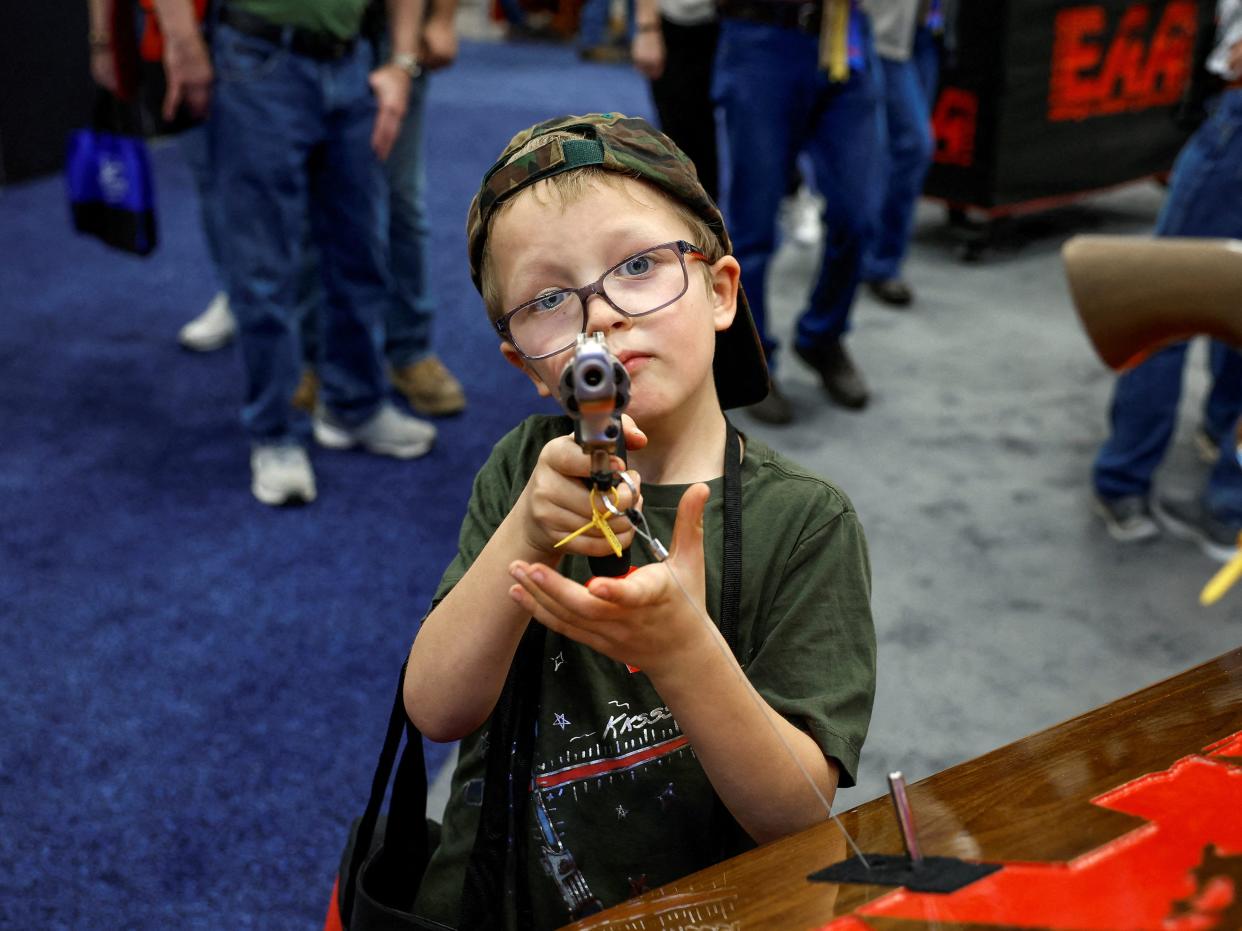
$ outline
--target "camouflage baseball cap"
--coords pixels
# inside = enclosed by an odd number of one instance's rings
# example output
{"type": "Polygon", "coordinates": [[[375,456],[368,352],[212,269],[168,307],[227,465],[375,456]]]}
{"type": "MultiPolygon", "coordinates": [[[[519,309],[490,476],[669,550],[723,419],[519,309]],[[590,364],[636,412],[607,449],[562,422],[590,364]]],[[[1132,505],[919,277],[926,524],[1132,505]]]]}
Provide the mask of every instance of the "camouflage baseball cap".
{"type": "MultiPolygon", "coordinates": [[[[725,255],[733,250],[719,210],[700,183],[692,161],[667,137],[644,120],[614,113],[562,117],[542,122],[515,135],[485,177],[470,207],[467,228],[471,275],[476,287],[481,289],[481,263],[491,215],[499,204],[538,181],[574,169],[592,166],[642,179],[683,204],[702,219],[717,238],[725,255]],[[554,132],[570,134],[579,138],[560,138],[515,157],[534,138],[554,132]]],[[[765,358],[745,294],[739,288],[737,313],[729,329],[717,334],[713,371],[720,404],[725,409],[749,405],[764,399],[769,389],[769,376],[765,358]]]]}

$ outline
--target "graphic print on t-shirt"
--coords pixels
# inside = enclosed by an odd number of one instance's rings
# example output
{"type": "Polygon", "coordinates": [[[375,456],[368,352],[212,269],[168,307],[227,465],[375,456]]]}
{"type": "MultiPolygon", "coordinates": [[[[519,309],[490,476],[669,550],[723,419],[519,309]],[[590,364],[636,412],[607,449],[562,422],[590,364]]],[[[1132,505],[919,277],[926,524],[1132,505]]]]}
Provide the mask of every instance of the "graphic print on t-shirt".
{"type": "Polygon", "coordinates": [[[607,790],[619,782],[644,784],[655,788],[644,798],[650,813],[665,812],[678,801],[675,780],[651,778],[647,770],[694,752],[666,705],[637,710],[628,702],[612,700],[598,717],[579,732],[565,711],[550,709],[544,714],[551,727],[561,751],[536,763],[531,786],[539,835],[540,863],[556,885],[571,917],[588,914],[599,906],[573,854],[563,841],[564,822],[557,814],[573,817],[578,806],[606,806],[611,821],[622,831],[633,802],[607,790]]]}

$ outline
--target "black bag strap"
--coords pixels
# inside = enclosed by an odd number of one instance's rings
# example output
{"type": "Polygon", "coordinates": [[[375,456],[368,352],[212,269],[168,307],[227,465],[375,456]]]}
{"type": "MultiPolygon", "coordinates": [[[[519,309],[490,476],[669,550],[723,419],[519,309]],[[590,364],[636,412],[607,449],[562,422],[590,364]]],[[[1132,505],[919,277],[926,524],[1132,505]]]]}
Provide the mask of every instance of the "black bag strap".
{"type": "Polygon", "coordinates": [[[740,606],[742,555],[741,444],[739,433],[731,422],[726,419],[726,441],[724,471],[723,544],[723,558],[719,620],[720,629],[733,654],[737,658],[737,642],[740,606]]]}
{"type": "MultiPolygon", "coordinates": [[[[480,820],[466,872],[460,912],[460,928],[485,931],[504,926],[503,893],[511,837],[515,843],[513,863],[525,863],[525,819],[533,761],[535,732],[530,723],[537,720],[546,628],[536,622],[531,622],[521,641],[495,709],[487,737],[484,791],[480,820]]],[[[518,882],[517,927],[523,929],[533,927],[533,914],[525,885],[518,882]]]]}
{"type": "MultiPolygon", "coordinates": [[[[407,664],[403,663],[382,749],[374,771],[369,799],[356,831],[354,847],[346,875],[342,876],[338,894],[339,911],[344,922],[349,923],[360,868],[370,851],[376,827],[396,759],[403,731],[407,734],[407,745],[394,783],[389,823],[396,829],[386,831],[383,860],[388,869],[380,868],[377,878],[386,887],[391,888],[396,879],[394,866],[410,860],[402,860],[392,852],[407,854],[421,849],[424,865],[428,850],[426,823],[427,782],[421,733],[407,717],[404,706],[404,680],[407,664]]],[[[403,872],[399,881],[404,885],[410,885],[411,877],[403,872]]],[[[418,888],[415,884],[409,896],[411,902],[418,888]]],[[[421,878],[421,872],[412,879],[421,878]]]]}
{"type": "MultiPolygon", "coordinates": [[[[727,424],[724,475],[723,541],[721,595],[719,622],[721,632],[735,658],[741,663],[738,640],[742,574],[742,504],[741,473],[742,453],[739,431],[726,419],[727,424]]],[[[753,841],[728,810],[717,794],[713,804],[710,829],[713,847],[719,860],[726,858],[754,846],[753,841]]]]}
{"type": "Polygon", "coordinates": [[[123,100],[104,88],[100,87],[96,89],[92,112],[91,128],[97,131],[114,133],[120,135],[140,137],[144,135],[144,127],[140,108],[136,102],[123,100]]]}

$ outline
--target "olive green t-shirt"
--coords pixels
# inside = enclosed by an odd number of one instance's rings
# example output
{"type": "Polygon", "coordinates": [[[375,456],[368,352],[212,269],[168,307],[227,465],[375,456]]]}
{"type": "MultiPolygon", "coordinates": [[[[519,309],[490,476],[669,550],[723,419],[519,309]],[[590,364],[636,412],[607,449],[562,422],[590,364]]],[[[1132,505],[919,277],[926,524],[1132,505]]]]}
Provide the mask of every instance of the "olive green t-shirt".
{"type": "MultiPolygon", "coordinates": [[[[552,868],[573,862],[593,897],[606,907],[707,866],[715,859],[710,828],[714,791],[678,724],[645,675],[548,630],[539,706],[527,843],[530,861],[516,870],[529,889],[537,927],[555,928],[572,920],[552,868]]],[[[872,707],[875,679],[875,639],[869,604],[870,566],[863,533],[850,502],[836,486],[811,474],[757,440],[746,441],[742,469],[742,578],[737,655],[748,678],[771,706],[812,736],[825,754],[839,763],[841,786],[853,786],[872,707]]],[[[433,600],[433,608],[463,576],[520,495],[545,443],[573,430],[567,417],[533,416],[503,438],[476,477],[456,556],[444,575],[433,600]]],[[[487,724],[462,740],[439,846],[426,872],[415,909],[420,915],[455,925],[482,800],[487,724]]],[[[713,481],[705,516],[706,604],[714,619],[719,611],[723,540],[723,477],[713,481]]],[[[668,544],[679,499],[687,487],[643,484],[644,513],[656,537],[668,544]]],[[[591,577],[585,557],[565,557],[560,571],[581,582],[591,577]]],[[[636,566],[651,560],[638,541],[631,549],[636,566]]]]}
{"type": "Polygon", "coordinates": [[[283,26],[294,26],[332,35],[341,39],[349,39],[358,35],[364,12],[369,0],[229,0],[229,5],[246,11],[283,26]]]}

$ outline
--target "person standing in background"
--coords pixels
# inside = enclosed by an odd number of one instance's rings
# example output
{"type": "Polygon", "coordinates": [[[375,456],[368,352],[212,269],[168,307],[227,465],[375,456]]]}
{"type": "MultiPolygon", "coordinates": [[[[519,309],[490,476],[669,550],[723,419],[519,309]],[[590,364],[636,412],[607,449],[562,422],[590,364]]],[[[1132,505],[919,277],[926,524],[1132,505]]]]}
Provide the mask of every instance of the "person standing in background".
{"type": "MultiPolygon", "coordinates": [[[[392,382],[419,414],[441,416],[459,413],[467,403],[462,385],[432,350],[431,337],[435,308],[428,257],[429,231],[426,203],[425,111],[430,72],[449,66],[457,56],[458,42],[455,23],[457,0],[431,0],[421,30],[417,64],[410,81],[409,103],[399,132],[384,166],[389,195],[389,261],[394,293],[384,315],[384,350],[392,382]]],[[[185,348],[206,352],[228,344],[237,330],[225,293],[218,294],[204,313],[184,326],[178,338],[185,348]]],[[[303,327],[303,353],[310,367],[295,395],[299,406],[313,408],[318,392],[318,378],[314,371],[320,321],[311,318],[303,327]]],[[[214,260],[218,252],[218,234],[213,237],[209,176],[205,148],[202,152],[186,149],[201,190],[208,243],[214,260]]],[[[316,314],[324,299],[315,268],[304,301],[307,313],[316,314]]],[[[375,37],[379,61],[391,59],[392,43],[381,23],[375,37]]]]}
{"type": "MultiPolygon", "coordinates": [[[[1214,381],[1205,402],[1198,444],[1214,464],[1202,494],[1193,500],[1162,498],[1153,503],[1151,493],[1154,474],[1163,459],[1176,427],[1187,344],[1183,341],[1154,355],[1116,379],[1110,415],[1110,435],[1098,453],[1093,469],[1096,510],[1111,536],[1119,542],[1135,542],[1158,536],[1162,523],[1173,535],[1195,541],[1208,556],[1223,562],[1235,555],[1242,524],[1242,470],[1239,466],[1236,425],[1242,410],[1242,354],[1214,340],[1208,353],[1214,381]]],[[[1220,0],[1217,10],[1217,41],[1205,64],[1221,89],[1207,101],[1206,118],[1184,146],[1174,165],[1167,198],[1157,223],[1156,236],[1242,238],[1242,45],[1242,0],[1220,0]]]]}
{"type": "Polygon", "coordinates": [[[719,197],[719,172],[716,119],[711,89],[719,30],[714,0],[636,0],[635,28],[631,46],[631,57],[637,70],[648,79],[660,127],[694,163],[700,181],[713,201],[719,197]]]}
{"type": "MultiPolygon", "coordinates": [[[[451,65],[457,56],[456,0],[431,0],[421,28],[417,69],[411,78],[409,100],[399,133],[384,164],[389,202],[388,257],[393,290],[384,318],[384,351],[392,383],[416,412],[432,417],[461,413],[467,403],[462,385],[433,351],[431,336],[436,307],[432,289],[429,257],[430,227],[426,202],[425,114],[430,72],[451,65]]],[[[313,411],[316,402],[319,382],[315,369],[320,337],[323,290],[313,275],[305,302],[307,316],[302,327],[305,370],[295,398],[295,405],[313,411]]],[[[392,42],[381,21],[373,31],[380,62],[392,58],[392,42]]],[[[372,2],[371,15],[382,7],[372,2]]]]}
{"type": "MultiPolygon", "coordinates": [[[[819,374],[826,393],[837,405],[856,410],[865,407],[870,393],[844,344],[861,270],[863,252],[874,231],[879,168],[881,76],[866,14],[851,0],[725,0],[721,9],[721,30],[713,89],[724,114],[731,177],[724,200],[743,280],[771,370],[775,371],[776,343],[769,334],[766,311],[767,270],[775,249],[778,212],[797,152],[807,155],[817,188],[826,201],[821,267],[807,306],[797,320],[794,353],[819,374]]],[[[793,408],[774,380],[767,398],[746,410],[758,420],[779,425],[793,420],[793,408]]]]}
{"type": "Polygon", "coordinates": [[[321,444],[335,448],[361,447],[376,454],[410,459],[428,452],[436,436],[434,426],[398,412],[388,401],[381,357],[382,325],[391,292],[386,250],[387,198],[380,162],[390,154],[406,112],[412,76],[417,75],[421,6],[420,0],[388,0],[392,56],[375,68],[370,44],[359,40],[366,0],[232,0],[215,15],[212,60],[193,21],[190,0],[155,0],[166,42],[167,110],[185,99],[193,113],[210,112],[207,127],[222,222],[228,231],[223,243],[227,288],[236,320],[246,383],[242,420],[251,441],[252,494],[270,506],[314,500],[318,491],[303,442],[307,425],[290,404],[301,366],[297,328],[299,252],[312,215],[325,220],[313,226],[327,297],[317,369],[323,384],[322,401],[314,416],[314,435],[321,444]]]}
{"type": "Polygon", "coordinates": [[[900,273],[913,225],[915,207],[934,153],[931,115],[939,73],[940,43],[937,35],[944,29],[938,0],[865,0],[883,72],[886,140],[885,151],[887,170],[881,174],[881,203],[877,229],[864,258],[862,276],[870,292],[880,301],[894,307],[908,306],[913,300],[913,292],[900,273]]]}

